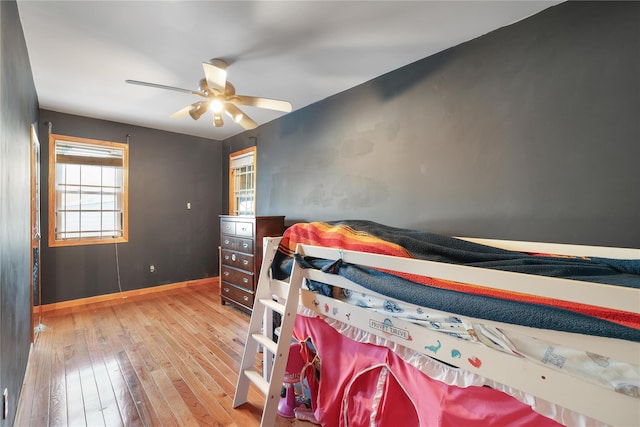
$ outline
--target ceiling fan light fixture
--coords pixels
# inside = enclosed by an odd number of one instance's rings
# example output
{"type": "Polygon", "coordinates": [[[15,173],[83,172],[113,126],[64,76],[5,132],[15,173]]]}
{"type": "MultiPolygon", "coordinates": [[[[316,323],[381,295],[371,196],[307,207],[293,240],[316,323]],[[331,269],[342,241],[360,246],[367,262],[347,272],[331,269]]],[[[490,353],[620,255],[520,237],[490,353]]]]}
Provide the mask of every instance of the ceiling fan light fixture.
{"type": "Polygon", "coordinates": [[[210,101],[209,105],[214,115],[221,115],[222,112],[224,112],[224,105],[223,103],[220,99],[214,98],[210,101]]]}
{"type": "Polygon", "coordinates": [[[213,123],[215,127],[221,127],[225,124],[224,123],[220,114],[214,114],[213,119],[213,123]]]}
{"type": "Polygon", "coordinates": [[[202,78],[199,82],[198,86],[198,90],[204,94],[205,96],[209,94],[209,88],[207,82],[205,78],[202,78]]]}
{"type": "Polygon", "coordinates": [[[200,103],[195,104],[188,112],[191,117],[195,120],[198,120],[206,111],[206,106],[204,106],[202,102],[198,102],[200,103]]]}

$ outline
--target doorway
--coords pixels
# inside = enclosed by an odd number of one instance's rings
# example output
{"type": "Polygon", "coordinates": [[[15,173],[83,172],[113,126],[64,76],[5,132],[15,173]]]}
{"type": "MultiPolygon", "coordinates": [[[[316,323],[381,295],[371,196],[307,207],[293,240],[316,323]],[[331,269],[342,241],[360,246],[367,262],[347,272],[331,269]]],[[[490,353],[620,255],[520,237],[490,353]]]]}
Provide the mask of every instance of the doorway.
{"type": "Polygon", "coordinates": [[[41,191],[40,182],[40,145],[35,125],[31,124],[31,157],[30,161],[31,167],[31,256],[31,298],[31,342],[35,342],[38,333],[45,328],[42,324],[41,313],[42,297],[40,271],[41,226],[40,223],[40,195],[41,191]]]}

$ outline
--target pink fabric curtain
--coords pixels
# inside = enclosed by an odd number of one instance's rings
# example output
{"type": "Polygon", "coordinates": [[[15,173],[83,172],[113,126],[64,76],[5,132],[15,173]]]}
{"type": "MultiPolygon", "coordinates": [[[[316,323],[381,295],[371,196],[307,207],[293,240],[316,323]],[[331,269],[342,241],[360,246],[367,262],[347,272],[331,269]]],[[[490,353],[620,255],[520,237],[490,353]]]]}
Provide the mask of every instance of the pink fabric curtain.
{"type": "Polygon", "coordinates": [[[556,427],[560,424],[537,413],[528,406],[502,392],[486,387],[471,387],[463,388],[448,385],[430,378],[403,360],[386,347],[352,341],[339,333],[320,319],[297,315],[294,336],[301,341],[311,338],[322,362],[319,387],[313,392],[315,417],[324,427],[394,427],[400,425],[407,427],[455,427],[520,426],[556,427]]]}

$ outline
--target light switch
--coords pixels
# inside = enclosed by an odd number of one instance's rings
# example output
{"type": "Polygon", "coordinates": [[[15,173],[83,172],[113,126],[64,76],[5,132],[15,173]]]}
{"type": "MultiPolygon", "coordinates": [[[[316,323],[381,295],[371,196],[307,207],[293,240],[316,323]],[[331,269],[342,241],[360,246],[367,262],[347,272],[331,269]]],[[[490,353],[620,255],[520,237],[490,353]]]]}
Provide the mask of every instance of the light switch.
{"type": "Polygon", "coordinates": [[[187,209],[190,210],[191,208],[191,203],[189,202],[187,202],[187,209]]]}

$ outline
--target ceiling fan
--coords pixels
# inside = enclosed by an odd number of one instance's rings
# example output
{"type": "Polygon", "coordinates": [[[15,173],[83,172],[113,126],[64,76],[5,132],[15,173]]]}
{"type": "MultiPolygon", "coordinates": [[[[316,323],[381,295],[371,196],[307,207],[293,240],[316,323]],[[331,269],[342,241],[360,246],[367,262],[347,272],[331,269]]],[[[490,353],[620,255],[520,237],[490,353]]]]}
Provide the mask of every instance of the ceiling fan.
{"type": "Polygon", "coordinates": [[[225,125],[222,117],[225,113],[246,130],[257,128],[257,123],[245,114],[237,105],[265,108],[285,112],[292,112],[292,105],[286,101],[251,96],[237,95],[234,87],[227,79],[227,63],[220,59],[213,59],[208,62],[202,62],[205,77],[199,81],[198,90],[193,90],[133,80],[126,80],[126,83],[177,91],[196,95],[205,98],[187,106],[172,114],[171,118],[180,118],[189,115],[196,121],[209,109],[212,113],[214,126],[219,127],[225,125]]]}

